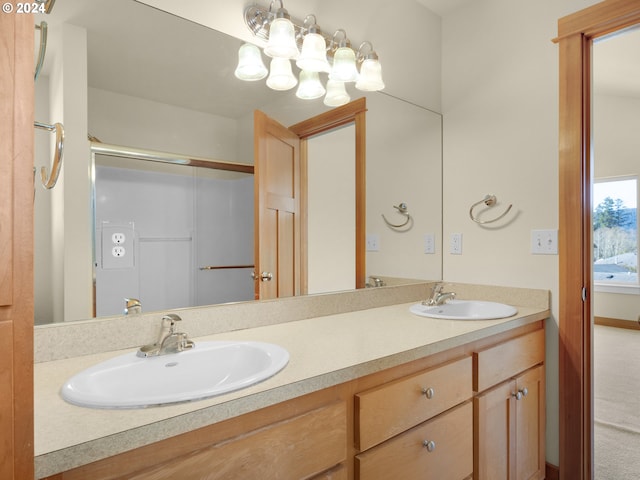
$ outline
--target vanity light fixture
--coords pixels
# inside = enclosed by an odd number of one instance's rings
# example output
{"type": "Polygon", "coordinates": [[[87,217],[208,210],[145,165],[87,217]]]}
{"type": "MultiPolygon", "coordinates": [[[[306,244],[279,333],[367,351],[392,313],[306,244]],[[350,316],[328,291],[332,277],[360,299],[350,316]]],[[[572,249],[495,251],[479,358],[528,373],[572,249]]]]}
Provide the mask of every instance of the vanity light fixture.
{"type": "MultiPolygon", "coordinates": [[[[284,6],[282,0],[274,0],[270,5],[268,10],[257,5],[248,6],[244,12],[245,23],[256,38],[256,44],[264,46],[264,54],[271,57],[270,72],[266,82],[269,87],[278,90],[288,90],[299,84],[295,95],[302,99],[312,99],[321,97],[326,92],[319,75],[328,74],[326,93],[324,104],[328,106],[339,106],[349,102],[350,96],[345,89],[345,82],[355,84],[355,88],[364,91],[377,91],[385,87],[382,77],[382,71],[377,53],[373,49],[372,43],[368,41],[362,43],[356,54],[351,45],[344,29],[339,29],[330,37],[324,34],[317,25],[315,14],[307,15],[303,22],[292,20],[284,6]],[[299,71],[300,81],[296,78],[292,69],[292,59],[299,71]],[[272,9],[276,1],[281,5],[277,10],[272,9]]],[[[240,46],[238,66],[235,72],[236,77],[242,80],[253,81],[264,78],[267,74],[259,49],[251,43],[240,46]]]]}
{"type": "Polygon", "coordinates": [[[308,20],[313,17],[313,23],[307,28],[307,32],[304,36],[301,52],[295,64],[302,70],[312,72],[329,72],[331,67],[327,59],[327,47],[325,38],[319,32],[319,28],[315,22],[315,15],[311,14],[305,18],[303,26],[305,28],[308,20]]]}
{"type": "Polygon", "coordinates": [[[264,50],[265,55],[274,58],[291,59],[295,59],[299,56],[299,51],[297,46],[294,26],[287,11],[283,5],[282,0],[280,0],[280,7],[277,11],[274,19],[270,22],[269,31],[269,35],[267,45],[264,50]]]}
{"type": "Polygon", "coordinates": [[[266,66],[264,65],[260,51],[258,47],[249,43],[245,43],[240,48],[238,52],[238,64],[234,73],[237,78],[247,81],[255,81],[260,80],[266,77],[268,73],[266,66]]]}
{"type": "Polygon", "coordinates": [[[315,99],[324,95],[326,91],[319,78],[318,72],[302,70],[299,75],[300,80],[296,94],[297,97],[303,99],[315,99]]]}
{"type": "Polygon", "coordinates": [[[373,49],[373,45],[368,41],[361,44],[358,50],[356,60],[360,67],[360,73],[355,85],[359,90],[368,91],[376,91],[381,90],[385,87],[382,76],[381,66],[377,54],[373,49]],[[362,48],[369,47],[369,53],[364,54],[362,48]]]}
{"type": "Polygon", "coordinates": [[[337,43],[338,47],[333,54],[333,64],[329,75],[329,79],[344,82],[355,82],[358,78],[358,72],[356,66],[356,56],[354,51],[351,47],[345,31],[339,28],[334,34],[332,40],[332,44],[336,44],[335,40],[337,35],[342,34],[342,39],[337,43]]]}

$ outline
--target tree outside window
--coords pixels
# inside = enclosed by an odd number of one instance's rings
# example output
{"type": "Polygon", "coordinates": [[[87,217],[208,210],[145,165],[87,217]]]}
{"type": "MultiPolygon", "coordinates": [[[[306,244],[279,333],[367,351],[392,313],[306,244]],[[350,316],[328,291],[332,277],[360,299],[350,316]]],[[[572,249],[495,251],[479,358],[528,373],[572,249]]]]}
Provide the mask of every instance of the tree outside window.
{"type": "Polygon", "coordinates": [[[627,178],[622,179],[597,181],[594,186],[593,234],[594,250],[594,280],[598,282],[617,283],[638,283],[638,263],[637,178],[627,178]]]}

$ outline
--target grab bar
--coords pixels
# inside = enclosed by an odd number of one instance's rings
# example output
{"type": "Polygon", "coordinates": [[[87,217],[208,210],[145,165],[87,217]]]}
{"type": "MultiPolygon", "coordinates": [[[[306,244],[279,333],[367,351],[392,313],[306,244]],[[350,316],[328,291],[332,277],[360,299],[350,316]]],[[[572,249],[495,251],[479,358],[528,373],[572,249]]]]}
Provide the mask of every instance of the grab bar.
{"type": "Polygon", "coordinates": [[[38,58],[36,65],[34,76],[34,81],[37,80],[42,68],[45,57],[47,44],[47,35],[48,27],[46,22],[42,21],[39,25],[35,25],[36,29],[40,30],[40,44],[38,58]]]}
{"type": "Polygon", "coordinates": [[[41,167],[41,180],[44,188],[51,189],[56,185],[62,165],[62,161],[64,141],[64,126],[60,123],[56,123],[53,125],[46,124],[39,122],[34,122],[34,127],[40,129],[56,132],[55,149],[54,157],[52,162],[50,175],[47,175],[47,170],[45,166],[41,167]]]}
{"type": "Polygon", "coordinates": [[[199,267],[199,270],[203,271],[206,270],[230,269],[239,269],[250,268],[254,268],[254,265],[229,265],[227,266],[207,266],[199,267]]]}
{"type": "Polygon", "coordinates": [[[491,207],[495,205],[497,201],[497,197],[494,195],[486,195],[483,199],[477,202],[472,205],[469,211],[469,215],[471,219],[475,222],[479,224],[485,224],[492,223],[505,217],[512,207],[511,203],[502,214],[490,220],[480,220],[474,216],[473,211],[475,207],[483,203],[487,206],[491,207]]]}

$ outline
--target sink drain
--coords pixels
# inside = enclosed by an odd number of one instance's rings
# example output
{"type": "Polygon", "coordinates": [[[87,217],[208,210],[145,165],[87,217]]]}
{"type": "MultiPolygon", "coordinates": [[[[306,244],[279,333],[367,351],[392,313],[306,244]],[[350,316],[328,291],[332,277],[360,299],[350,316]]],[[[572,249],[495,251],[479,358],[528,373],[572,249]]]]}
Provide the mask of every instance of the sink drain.
{"type": "Polygon", "coordinates": [[[174,367],[178,365],[178,362],[170,362],[166,364],[165,363],[165,367],[174,367]]]}

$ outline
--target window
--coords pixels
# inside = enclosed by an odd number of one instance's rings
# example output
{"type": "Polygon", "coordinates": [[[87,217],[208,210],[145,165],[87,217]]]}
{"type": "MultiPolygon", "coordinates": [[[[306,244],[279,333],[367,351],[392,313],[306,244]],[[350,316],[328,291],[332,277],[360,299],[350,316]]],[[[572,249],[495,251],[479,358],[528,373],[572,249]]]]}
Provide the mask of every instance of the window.
{"type": "Polygon", "coordinates": [[[638,291],[638,223],[637,202],[638,194],[636,177],[618,177],[614,179],[604,179],[596,180],[593,187],[593,241],[594,245],[593,256],[594,261],[593,270],[594,283],[601,285],[619,285],[617,292],[622,293],[626,287],[637,287],[632,290],[638,291]]]}

